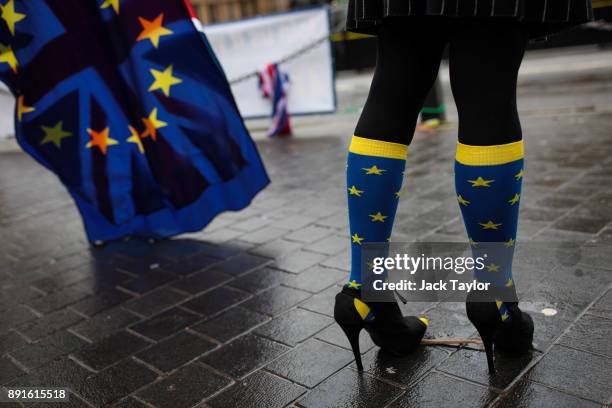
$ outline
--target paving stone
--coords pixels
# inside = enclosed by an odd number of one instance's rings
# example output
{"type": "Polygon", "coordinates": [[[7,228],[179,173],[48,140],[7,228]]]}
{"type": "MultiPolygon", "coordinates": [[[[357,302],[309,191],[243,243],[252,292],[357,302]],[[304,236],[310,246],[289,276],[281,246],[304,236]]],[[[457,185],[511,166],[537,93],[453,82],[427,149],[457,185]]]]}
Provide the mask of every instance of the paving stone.
{"type": "Polygon", "coordinates": [[[275,226],[281,228],[294,231],[294,230],[298,230],[303,228],[314,222],[315,220],[314,218],[296,214],[290,216],[282,218],[276,222],[275,221],[275,226]]]}
{"type": "Polygon", "coordinates": [[[244,241],[255,244],[261,244],[272,241],[286,234],[289,230],[268,226],[252,232],[243,235],[239,238],[244,241]]]}
{"type": "Polygon", "coordinates": [[[91,290],[79,285],[75,285],[36,299],[29,302],[29,306],[42,314],[46,314],[59,309],[76,302],[86,297],[91,294],[91,290]]]}
{"type": "Polygon", "coordinates": [[[2,356],[4,357],[0,357],[0,385],[8,384],[12,380],[17,377],[24,374],[25,372],[6,356],[2,356]]]}
{"type": "Polygon", "coordinates": [[[136,357],[163,372],[168,372],[181,366],[211,350],[217,345],[196,335],[183,331],[177,334],[164,340],[149,348],[137,354],[136,357]]]}
{"type": "Polygon", "coordinates": [[[26,340],[16,332],[10,331],[0,336],[0,357],[6,353],[24,346],[27,345],[26,340]]]}
{"type": "Polygon", "coordinates": [[[122,329],[139,320],[139,317],[129,311],[119,308],[115,308],[95,315],[92,319],[84,321],[72,328],[74,332],[94,342],[98,341],[122,329]]]}
{"type": "Polygon", "coordinates": [[[94,343],[83,346],[80,350],[73,354],[76,359],[95,370],[101,370],[149,346],[150,343],[136,336],[125,331],[121,331],[94,343]]]}
{"type": "Polygon", "coordinates": [[[324,291],[314,295],[299,306],[302,308],[332,317],[335,299],[336,294],[340,292],[341,288],[338,286],[332,286],[324,291]]]}
{"type": "Polygon", "coordinates": [[[168,288],[161,288],[124,304],[124,307],[141,315],[147,316],[151,316],[175,305],[186,299],[187,295],[180,294],[175,291],[168,288]]]}
{"type": "Polygon", "coordinates": [[[77,393],[95,406],[101,407],[118,400],[122,397],[135,391],[153,381],[157,378],[157,374],[144,366],[130,359],[127,359],[114,366],[95,374],[88,375],[77,388],[77,393]]]}
{"type": "MultiPolygon", "coordinates": [[[[352,350],[346,336],[337,324],[332,324],[315,335],[315,338],[323,341],[343,348],[348,350],[352,350]]],[[[361,354],[363,355],[376,346],[369,335],[365,331],[365,330],[360,333],[359,340],[361,354]]]]}
{"type": "Polygon", "coordinates": [[[575,323],[569,331],[560,338],[559,343],[564,345],[598,354],[602,354],[612,358],[612,345],[610,342],[610,333],[612,333],[612,320],[607,319],[596,316],[585,314],[575,323]]]}
{"type": "Polygon", "coordinates": [[[332,324],[333,320],[325,316],[302,309],[294,309],[276,318],[255,330],[255,333],[288,345],[293,346],[309,338],[326,327],[332,324]]]}
{"type": "Polygon", "coordinates": [[[328,255],[333,255],[339,253],[344,250],[349,246],[349,242],[347,236],[333,235],[321,239],[303,248],[309,251],[320,253],[328,255]]]}
{"type": "Polygon", "coordinates": [[[350,270],[350,253],[347,249],[347,251],[343,251],[328,258],[319,264],[322,266],[348,271],[350,270]]]}
{"type": "Polygon", "coordinates": [[[132,298],[130,295],[112,288],[111,290],[105,291],[99,293],[83,299],[74,304],[70,305],[72,309],[77,311],[80,313],[91,317],[96,314],[111,308],[132,298]]]}
{"type": "Polygon", "coordinates": [[[425,311],[422,315],[426,316],[429,319],[430,323],[426,333],[426,337],[437,338],[463,338],[470,337],[475,333],[475,329],[467,317],[465,309],[465,303],[453,302],[442,302],[433,308],[425,311]]]}
{"type": "Polygon", "coordinates": [[[480,386],[441,374],[432,372],[415,386],[411,388],[388,407],[392,408],[404,408],[417,406],[424,408],[467,407],[477,407],[486,406],[496,395],[484,387],[480,386]]]}
{"type": "Polygon", "coordinates": [[[264,265],[271,261],[267,258],[266,258],[249,254],[240,254],[221,263],[215,266],[214,269],[233,276],[239,276],[264,265]]]}
{"type": "Polygon", "coordinates": [[[275,268],[288,272],[297,274],[317,264],[325,259],[326,255],[301,250],[297,250],[282,258],[276,260],[272,265],[275,268]]]}
{"type": "MultiPolygon", "coordinates": [[[[250,232],[255,231],[271,224],[276,224],[275,220],[269,218],[257,217],[249,218],[245,220],[234,223],[231,227],[234,230],[238,230],[240,236],[243,232],[250,232]]],[[[226,229],[225,231],[230,230],[226,229]]]]}
{"type": "Polygon", "coordinates": [[[606,318],[612,319],[612,290],[609,290],[604,296],[597,301],[595,303],[591,308],[590,307],[587,313],[606,318]]]}
{"type": "Polygon", "coordinates": [[[289,241],[282,239],[277,239],[277,240],[263,244],[252,249],[249,252],[253,254],[269,258],[280,258],[285,256],[299,249],[303,246],[303,243],[289,241]]]}
{"type": "Polygon", "coordinates": [[[524,408],[535,407],[553,406],[557,408],[573,408],[577,407],[592,408],[601,406],[594,402],[582,399],[536,383],[522,378],[513,388],[507,396],[503,396],[495,406],[497,408],[526,407],[524,408]]]}
{"type": "Polygon", "coordinates": [[[220,258],[210,256],[209,254],[199,254],[181,259],[168,265],[164,266],[164,270],[169,272],[175,276],[184,276],[193,274],[204,270],[216,264],[222,262],[220,258]]]}
{"type": "Polygon", "coordinates": [[[141,402],[133,397],[129,397],[129,398],[124,399],[117,403],[112,406],[115,408],[146,408],[150,406],[145,404],[146,403],[141,402]]]}
{"type": "Polygon", "coordinates": [[[286,380],[264,371],[259,371],[240,381],[206,403],[209,407],[238,407],[261,408],[283,408],[307,391],[303,388],[286,380]]]}
{"type": "Polygon", "coordinates": [[[251,293],[258,293],[276,286],[278,286],[286,281],[291,275],[285,272],[267,267],[263,267],[243,275],[230,283],[231,286],[251,293]]]}
{"type": "Polygon", "coordinates": [[[37,319],[38,315],[36,314],[30,309],[24,306],[18,306],[14,308],[4,312],[2,312],[2,319],[0,319],[0,333],[5,333],[10,329],[16,327],[25,323],[32,320],[37,319]]]}
{"type": "Polygon", "coordinates": [[[494,357],[496,371],[495,375],[490,376],[488,372],[486,356],[484,350],[480,351],[468,349],[460,349],[443,362],[438,369],[449,374],[488,386],[489,385],[501,389],[505,389],[535,357],[535,353],[529,353],[519,356],[502,355],[496,352],[494,357]]]}
{"type": "Polygon", "coordinates": [[[9,384],[12,386],[19,387],[39,387],[43,384],[48,387],[67,387],[76,390],[91,373],[80,365],[66,357],[60,357],[40,367],[26,375],[17,378],[9,384]]]}
{"type": "Polygon", "coordinates": [[[297,402],[300,407],[326,408],[349,407],[359,407],[368,408],[378,406],[380,407],[385,406],[402,393],[401,389],[369,376],[361,374],[351,369],[346,368],[320,384],[297,402]]]}
{"type": "Polygon", "coordinates": [[[214,269],[209,269],[191,276],[185,279],[180,280],[173,284],[172,287],[187,293],[194,294],[200,293],[220,285],[233,279],[232,276],[214,269]]]}
{"type": "Polygon", "coordinates": [[[267,366],[266,369],[283,377],[289,379],[307,387],[312,388],[349,363],[353,360],[353,356],[351,352],[314,339],[311,339],[287,353],[267,366]]]}
{"type": "Polygon", "coordinates": [[[612,394],[612,373],[609,368],[612,362],[609,358],[561,346],[555,345],[538,363],[527,377],[531,380],[580,397],[606,404],[612,394]]]}
{"type": "Polygon", "coordinates": [[[69,393],[69,398],[68,402],[59,402],[53,403],[47,402],[43,402],[33,405],[34,407],[41,408],[87,408],[91,407],[78,396],[73,393],[69,393]]]}
{"type": "Polygon", "coordinates": [[[284,285],[313,293],[317,293],[335,284],[342,279],[348,279],[346,272],[335,269],[327,268],[319,266],[314,266],[296,275],[291,275],[284,281],[284,285]]]}
{"type": "Polygon", "coordinates": [[[10,355],[22,365],[31,370],[59,357],[79,349],[87,345],[88,343],[76,336],[66,331],[58,332],[35,343],[29,344],[24,347],[18,349],[11,352],[10,355]]]}
{"type": "Polygon", "coordinates": [[[27,323],[17,328],[19,332],[23,334],[31,340],[36,340],[46,336],[64,328],[69,327],[83,320],[81,316],[69,309],[62,309],[27,323]]]}
{"type": "Polygon", "coordinates": [[[175,275],[160,269],[156,269],[142,274],[138,277],[120,285],[122,288],[131,292],[138,294],[144,294],[169,282],[175,279],[175,275]]]}
{"type": "Polygon", "coordinates": [[[252,310],[270,315],[277,315],[301,302],[311,296],[306,292],[282,286],[278,286],[261,293],[249,301],[245,302],[243,306],[252,310]]]}
{"type": "Polygon", "coordinates": [[[231,383],[230,380],[215,373],[206,368],[195,363],[181,369],[167,378],[155,383],[138,393],[138,397],[155,406],[161,407],[186,408],[194,406],[204,399],[215,393],[231,383]]]}
{"type": "Polygon", "coordinates": [[[609,221],[608,219],[588,217],[581,217],[571,214],[559,219],[553,224],[553,228],[584,233],[595,234],[605,227],[609,221]]]}
{"type": "Polygon", "coordinates": [[[148,338],[158,341],[171,335],[189,326],[197,321],[200,317],[195,313],[179,308],[174,308],[165,311],[131,327],[132,330],[148,338]]]}
{"type": "Polygon", "coordinates": [[[226,342],[269,320],[268,316],[240,307],[234,307],[222,313],[216,317],[198,324],[191,327],[192,330],[199,332],[222,342],[226,342]]]}
{"type": "Polygon", "coordinates": [[[289,349],[286,346],[258,336],[248,334],[237,339],[202,358],[203,362],[235,378],[241,378],[264,365],[274,359],[289,349]]]}
{"type": "Polygon", "coordinates": [[[284,238],[293,241],[301,242],[306,243],[313,243],[322,239],[328,236],[334,232],[333,230],[316,226],[315,225],[300,229],[284,236],[284,238]]]}
{"type": "Polygon", "coordinates": [[[252,296],[246,292],[226,286],[223,286],[201,295],[184,304],[185,307],[198,313],[206,317],[210,317],[224,310],[240,303],[252,296]]]}

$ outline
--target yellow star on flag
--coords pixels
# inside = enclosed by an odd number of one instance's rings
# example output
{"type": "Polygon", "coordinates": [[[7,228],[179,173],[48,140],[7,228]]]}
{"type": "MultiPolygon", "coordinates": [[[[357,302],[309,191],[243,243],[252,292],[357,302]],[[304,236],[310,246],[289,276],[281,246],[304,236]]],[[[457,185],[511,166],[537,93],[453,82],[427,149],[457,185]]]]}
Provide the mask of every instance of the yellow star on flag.
{"type": "Polygon", "coordinates": [[[149,89],[149,93],[160,88],[167,97],[171,96],[170,95],[170,90],[172,86],[182,83],[183,81],[179,78],[173,76],[173,65],[171,65],[163,71],[153,69],[149,70],[155,79],[155,80],[149,89]]]}
{"type": "Polygon", "coordinates": [[[473,180],[468,180],[468,182],[472,184],[472,187],[490,187],[490,183],[494,182],[496,180],[486,180],[479,176],[477,179],[473,180]]]}
{"type": "Polygon", "coordinates": [[[511,238],[504,244],[507,248],[513,247],[515,243],[515,240],[511,238]]]}
{"type": "Polygon", "coordinates": [[[360,245],[361,245],[361,243],[364,239],[363,237],[359,237],[357,233],[356,233],[350,238],[352,238],[352,242],[357,244],[360,245]]]}
{"type": "Polygon", "coordinates": [[[471,202],[465,199],[460,195],[458,195],[457,199],[460,204],[464,206],[468,206],[470,203],[471,202]]]}
{"type": "Polygon", "coordinates": [[[41,145],[49,143],[53,143],[57,148],[61,148],[62,139],[72,136],[72,133],[67,131],[63,130],[63,121],[58,121],[54,127],[41,126],[41,128],[45,134],[45,136],[41,142],[41,145]]]}
{"type": "Polygon", "coordinates": [[[356,289],[363,285],[361,284],[356,282],[356,280],[353,280],[348,283],[349,288],[354,288],[356,289]]]}
{"type": "Polygon", "coordinates": [[[139,20],[143,28],[143,30],[137,38],[136,41],[141,41],[146,39],[150,40],[154,47],[158,49],[160,37],[170,35],[174,32],[164,27],[163,24],[164,13],[161,13],[152,21],[147,20],[139,16],[139,20]]]}
{"type": "Polygon", "coordinates": [[[486,268],[488,272],[498,272],[499,270],[499,265],[497,265],[493,263],[492,263],[488,265],[487,264],[486,268]]]}
{"type": "Polygon", "coordinates": [[[394,193],[396,197],[396,198],[400,198],[401,194],[401,191],[396,192],[394,193]]]}
{"type": "Polygon", "coordinates": [[[366,171],[366,175],[374,174],[377,175],[382,175],[385,170],[384,169],[380,169],[375,165],[374,165],[370,168],[363,168],[361,169],[366,171]]]}
{"type": "Polygon", "coordinates": [[[469,245],[472,247],[477,247],[478,243],[471,238],[469,238],[469,245]]]}
{"type": "Polygon", "coordinates": [[[486,223],[479,223],[483,228],[484,229],[491,229],[496,230],[503,224],[499,223],[497,224],[490,220],[486,223]]]}
{"type": "Polygon", "coordinates": [[[376,221],[382,222],[386,221],[384,220],[389,216],[385,216],[380,212],[376,213],[378,214],[368,215],[373,219],[370,221],[374,222],[378,222],[376,221]]]}
{"type": "Polygon", "coordinates": [[[2,6],[0,3],[0,8],[1,12],[0,16],[6,23],[10,31],[13,36],[15,35],[15,25],[19,22],[26,18],[26,14],[16,13],[14,5],[14,0],[9,0],[6,5],[2,6]]]}
{"type": "Polygon", "coordinates": [[[21,122],[24,114],[33,112],[35,109],[34,107],[26,106],[24,101],[24,97],[25,96],[21,95],[18,97],[17,104],[17,111],[18,121],[21,122]]]}
{"type": "Polygon", "coordinates": [[[18,62],[14,53],[10,45],[6,46],[0,43],[0,63],[5,63],[9,65],[14,73],[17,73],[18,62]]]}
{"type": "Polygon", "coordinates": [[[147,118],[141,118],[145,126],[145,131],[141,135],[142,140],[147,137],[151,137],[155,142],[157,138],[157,130],[166,127],[167,123],[157,119],[157,108],[154,108],[151,112],[147,118]]]}
{"type": "Polygon", "coordinates": [[[105,0],[103,4],[102,4],[100,8],[103,9],[105,9],[111,7],[113,8],[116,14],[119,14],[119,10],[120,6],[119,1],[121,0],[105,0]]]}
{"type": "Polygon", "coordinates": [[[106,155],[108,146],[115,145],[119,144],[119,142],[109,137],[110,128],[107,127],[101,131],[95,131],[91,129],[87,129],[88,134],[91,136],[92,140],[88,142],[86,146],[87,148],[98,147],[102,153],[106,155]]]}
{"type": "Polygon", "coordinates": [[[519,180],[523,178],[524,174],[524,170],[522,168],[515,176],[516,180],[519,180]]]}
{"type": "Polygon", "coordinates": [[[130,137],[126,140],[127,142],[136,144],[137,145],[140,152],[140,153],[144,154],[144,147],[141,140],[139,135],[135,128],[131,126],[129,126],[130,133],[131,133],[130,137]]]}
{"type": "Polygon", "coordinates": [[[347,190],[349,191],[350,195],[354,195],[358,197],[361,197],[361,194],[365,191],[359,190],[353,185],[352,187],[347,190]]]}
{"type": "Polygon", "coordinates": [[[516,193],[513,198],[508,201],[511,204],[509,205],[513,205],[517,203],[520,199],[520,194],[516,193]]]}

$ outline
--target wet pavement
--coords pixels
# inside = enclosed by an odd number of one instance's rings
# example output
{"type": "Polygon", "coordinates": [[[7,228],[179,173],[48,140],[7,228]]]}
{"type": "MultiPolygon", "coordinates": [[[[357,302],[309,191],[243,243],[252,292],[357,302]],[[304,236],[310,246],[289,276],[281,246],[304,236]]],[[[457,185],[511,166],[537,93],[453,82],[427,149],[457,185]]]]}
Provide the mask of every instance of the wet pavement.
{"type": "MultiPolygon", "coordinates": [[[[536,320],[535,352],[517,359],[496,355],[497,375],[489,376],[483,351],[474,348],[424,347],[403,359],[381,353],[363,332],[361,338],[365,374],[356,371],[348,343],[332,319],[333,298],[348,275],[348,249],[344,181],[344,159],[351,130],[366,92],[368,75],[339,77],[339,115],[324,118],[297,120],[297,138],[257,141],[273,183],[245,211],[221,215],[205,231],[153,244],[132,240],[92,249],[86,241],[76,209],[56,179],[21,152],[0,152],[0,265],[0,385],[68,387],[72,393],[68,407],[103,406],[136,407],[444,407],[467,406],[527,407],[603,407],[612,403],[612,288],[612,71],[598,69],[597,75],[526,79],[520,90],[526,149],[526,174],[521,208],[520,241],[569,242],[580,248],[580,260],[564,265],[519,263],[524,307],[536,320]]],[[[456,127],[451,123],[435,136],[417,135],[412,147],[393,239],[397,240],[461,241],[464,233],[454,193],[453,164],[456,127]]],[[[430,318],[430,337],[469,337],[475,334],[460,303],[402,305],[407,313],[424,313],[430,318]]]]}

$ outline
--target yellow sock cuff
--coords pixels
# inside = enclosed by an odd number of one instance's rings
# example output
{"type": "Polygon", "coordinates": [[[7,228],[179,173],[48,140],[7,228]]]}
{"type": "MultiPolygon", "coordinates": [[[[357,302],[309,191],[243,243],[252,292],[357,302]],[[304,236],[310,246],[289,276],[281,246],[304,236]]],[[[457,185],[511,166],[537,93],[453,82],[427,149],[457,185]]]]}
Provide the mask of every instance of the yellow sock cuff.
{"type": "Polygon", "coordinates": [[[478,146],[466,145],[458,142],[457,146],[456,159],[459,163],[466,165],[476,166],[499,165],[519,160],[524,157],[524,149],[523,140],[515,142],[501,145],[485,146],[478,146]]]}
{"type": "Polygon", "coordinates": [[[408,146],[403,144],[382,141],[353,136],[350,143],[349,151],[356,154],[388,158],[406,160],[408,153],[408,146]]]}

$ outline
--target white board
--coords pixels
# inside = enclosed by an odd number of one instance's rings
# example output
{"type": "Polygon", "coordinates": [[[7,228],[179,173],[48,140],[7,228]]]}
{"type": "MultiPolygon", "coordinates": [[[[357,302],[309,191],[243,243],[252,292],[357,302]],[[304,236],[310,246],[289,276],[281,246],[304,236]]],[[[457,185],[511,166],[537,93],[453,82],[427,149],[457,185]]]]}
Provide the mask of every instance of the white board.
{"type": "MultiPolygon", "coordinates": [[[[295,115],[334,112],[336,107],[333,64],[331,42],[327,39],[330,33],[329,12],[328,7],[317,7],[303,10],[258,17],[232,22],[204,26],[204,31],[230,82],[234,79],[259,70],[269,63],[278,62],[301,50],[309,48],[306,52],[280,65],[280,68],[289,74],[291,83],[288,95],[289,114],[295,115]],[[318,43],[310,48],[313,43],[318,43]]],[[[232,85],[232,90],[242,115],[246,118],[253,118],[270,116],[272,107],[269,101],[261,97],[258,88],[258,81],[255,76],[249,79],[232,85]]]]}

